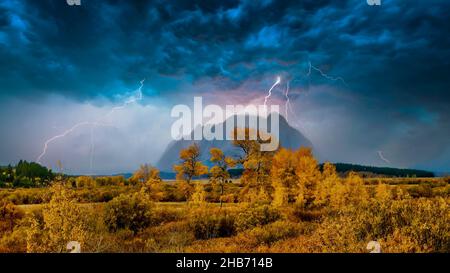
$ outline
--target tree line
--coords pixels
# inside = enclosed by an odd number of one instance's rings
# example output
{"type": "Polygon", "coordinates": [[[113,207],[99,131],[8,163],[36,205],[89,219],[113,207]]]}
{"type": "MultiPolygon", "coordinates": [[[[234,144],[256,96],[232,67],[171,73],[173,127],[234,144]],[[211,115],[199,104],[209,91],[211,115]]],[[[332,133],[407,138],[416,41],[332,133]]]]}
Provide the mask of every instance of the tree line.
{"type": "Polygon", "coordinates": [[[0,187],[22,187],[26,188],[46,186],[50,184],[55,177],[55,174],[49,169],[37,163],[20,160],[16,166],[9,165],[5,167],[0,167],[0,187]]]}

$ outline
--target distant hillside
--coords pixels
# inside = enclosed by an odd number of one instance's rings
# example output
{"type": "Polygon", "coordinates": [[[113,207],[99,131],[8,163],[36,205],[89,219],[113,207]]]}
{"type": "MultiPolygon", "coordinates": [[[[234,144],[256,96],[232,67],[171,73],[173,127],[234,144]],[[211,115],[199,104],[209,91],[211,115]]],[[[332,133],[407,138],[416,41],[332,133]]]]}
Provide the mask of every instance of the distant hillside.
{"type": "Polygon", "coordinates": [[[336,167],[337,172],[341,173],[345,173],[350,171],[370,173],[380,175],[395,177],[433,177],[435,176],[433,172],[426,171],[422,170],[408,169],[390,168],[386,167],[377,167],[358,165],[354,164],[338,163],[333,163],[336,167]]]}
{"type": "MultiPolygon", "coordinates": [[[[373,175],[376,176],[399,177],[435,177],[436,175],[432,172],[422,170],[394,168],[380,167],[367,166],[354,164],[340,163],[334,163],[335,166],[338,173],[346,173],[352,171],[363,173],[367,174],[369,176],[373,175]]],[[[174,180],[177,175],[173,172],[161,171],[160,174],[161,178],[165,180],[174,180]]],[[[230,169],[229,172],[232,178],[238,178],[243,174],[243,169],[237,168],[235,169],[230,169]]],[[[123,176],[127,179],[131,177],[133,173],[119,173],[111,176],[123,176]]],[[[319,167],[322,168],[323,164],[320,164],[319,167]]],[[[206,179],[206,176],[202,177],[206,179]]]]}
{"type": "MultiPolygon", "coordinates": [[[[174,172],[160,172],[160,177],[165,180],[171,180],[175,179],[176,175],[174,172]]],[[[122,173],[118,174],[115,174],[110,176],[122,176],[126,179],[129,179],[134,174],[130,173],[122,173]]],[[[98,177],[101,177],[105,175],[103,175],[98,175],[98,177]]],[[[107,174],[106,176],[108,176],[107,174]]]]}
{"type": "MultiPolygon", "coordinates": [[[[335,166],[338,173],[346,173],[352,171],[363,173],[371,174],[380,176],[397,177],[435,177],[434,173],[432,172],[422,170],[408,169],[391,168],[366,166],[353,164],[339,163],[334,163],[335,166]]],[[[233,169],[229,171],[231,176],[234,178],[240,177],[242,175],[243,169],[233,169]]],[[[320,164],[320,168],[322,168],[323,164],[320,164]]]]}

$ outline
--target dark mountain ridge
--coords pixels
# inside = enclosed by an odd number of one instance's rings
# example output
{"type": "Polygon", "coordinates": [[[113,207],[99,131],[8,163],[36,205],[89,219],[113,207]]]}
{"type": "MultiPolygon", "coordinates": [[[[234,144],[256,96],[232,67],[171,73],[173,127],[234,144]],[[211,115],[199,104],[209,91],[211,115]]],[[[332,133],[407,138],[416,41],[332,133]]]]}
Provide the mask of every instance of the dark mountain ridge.
{"type": "MultiPolygon", "coordinates": [[[[173,170],[173,165],[179,163],[179,154],[181,150],[186,148],[196,142],[200,146],[201,154],[202,152],[201,159],[206,165],[210,166],[209,157],[209,150],[214,147],[219,148],[228,156],[238,157],[242,152],[238,148],[234,146],[231,140],[213,140],[209,141],[204,139],[196,141],[194,140],[183,140],[172,141],[168,146],[156,165],[161,171],[170,172],[173,170]]],[[[296,129],[290,126],[284,117],[280,115],[279,122],[279,141],[281,146],[290,149],[297,149],[303,146],[313,148],[313,144],[301,133],[296,129]]],[[[230,119],[234,119],[234,124],[237,125],[237,115],[234,115],[222,123],[223,127],[223,135],[226,136],[226,124],[230,119]]],[[[270,114],[267,118],[260,119],[261,122],[266,122],[269,132],[271,132],[272,127],[270,114]]],[[[249,116],[245,115],[246,127],[249,127],[249,116]]],[[[216,126],[212,126],[212,130],[215,130],[216,126]]],[[[191,134],[191,139],[193,139],[193,131],[191,134]]],[[[257,128],[260,128],[259,123],[257,128]]]]}

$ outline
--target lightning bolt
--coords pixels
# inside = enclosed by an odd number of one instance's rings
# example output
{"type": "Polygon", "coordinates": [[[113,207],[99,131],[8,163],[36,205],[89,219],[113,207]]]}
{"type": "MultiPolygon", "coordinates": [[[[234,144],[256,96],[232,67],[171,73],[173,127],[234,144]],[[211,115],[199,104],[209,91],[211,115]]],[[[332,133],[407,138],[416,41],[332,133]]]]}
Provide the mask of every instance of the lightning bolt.
{"type": "Polygon", "coordinates": [[[90,173],[92,174],[94,158],[95,147],[94,132],[95,126],[92,126],[90,132],[90,139],[91,143],[90,152],[90,173]]]}
{"type": "Polygon", "coordinates": [[[391,164],[391,162],[386,158],[384,156],[382,152],[383,151],[377,151],[378,156],[385,162],[389,164],[391,164]]]}
{"type": "Polygon", "coordinates": [[[299,126],[300,126],[298,122],[298,118],[296,114],[293,110],[289,95],[290,89],[290,82],[289,80],[286,84],[286,89],[284,93],[285,99],[286,99],[285,106],[285,113],[286,121],[290,122],[289,121],[289,112],[293,115],[295,119],[294,124],[296,124],[299,126]]]}
{"type": "Polygon", "coordinates": [[[126,108],[129,104],[132,104],[142,100],[143,96],[142,91],[142,89],[144,85],[145,80],[144,78],[141,82],[140,80],[140,85],[138,89],[134,92],[138,95],[131,98],[130,98],[121,105],[119,106],[113,107],[108,113],[103,116],[103,119],[111,115],[115,112],[122,109],[126,108]]]}
{"type": "Polygon", "coordinates": [[[107,113],[95,121],[93,122],[89,121],[85,121],[78,123],[74,125],[69,129],[60,134],[56,135],[45,141],[41,154],[37,157],[36,162],[40,164],[42,159],[46,154],[48,150],[50,144],[59,139],[63,138],[72,133],[79,128],[85,126],[91,126],[91,132],[90,130],[91,137],[90,142],[91,140],[90,157],[90,163],[91,173],[93,167],[95,147],[94,130],[97,126],[115,127],[114,126],[100,122],[113,114],[117,111],[125,108],[130,104],[135,103],[143,99],[142,88],[143,88],[145,79],[140,82],[140,86],[136,91],[138,94],[131,98],[125,101],[122,105],[114,107],[107,113]]]}
{"type": "Polygon", "coordinates": [[[292,107],[291,107],[289,94],[290,88],[290,83],[291,82],[287,81],[286,86],[286,90],[284,94],[286,99],[285,108],[285,112],[286,120],[289,121],[288,112],[289,108],[290,109],[292,113],[292,107]]]}
{"type": "Polygon", "coordinates": [[[268,94],[266,97],[265,95],[264,104],[265,109],[267,106],[267,102],[269,98],[270,98],[272,94],[272,90],[278,85],[279,85],[281,81],[281,77],[278,76],[275,83],[274,83],[270,89],[269,88],[268,94]]]}
{"type": "MultiPolygon", "coordinates": [[[[143,99],[142,89],[144,85],[145,80],[144,78],[141,82],[140,80],[140,85],[136,92],[137,92],[137,96],[130,98],[126,101],[120,106],[113,107],[107,114],[103,116],[100,120],[104,119],[110,116],[115,112],[122,109],[126,108],[129,104],[135,103],[143,99]]],[[[92,174],[93,167],[94,161],[95,147],[94,134],[94,130],[96,126],[92,126],[91,129],[91,138],[90,159],[90,173],[92,174]]]]}
{"type": "Polygon", "coordinates": [[[334,77],[330,76],[322,71],[322,70],[312,65],[310,61],[309,64],[309,69],[307,75],[307,77],[310,77],[312,72],[312,70],[314,70],[320,73],[321,76],[329,80],[334,81],[340,81],[346,86],[348,86],[346,82],[343,78],[338,76],[339,77],[334,77]]]}
{"type": "MultiPolygon", "coordinates": [[[[348,86],[346,82],[343,78],[339,76],[337,77],[333,77],[323,72],[322,70],[315,66],[309,61],[308,62],[308,71],[306,75],[306,77],[310,77],[313,71],[313,70],[319,72],[319,74],[323,77],[328,80],[334,81],[338,81],[342,82],[345,86],[348,86]]],[[[293,111],[289,96],[290,86],[289,88],[290,83],[288,82],[287,82],[286,90],[284,93],[284,95],[286,99],[285,108],[285,112],[286,120],[289,121],[288,116],[288,111],[290,111],[295,117],[295,112],[293,111]]],[[[270,92],[269,90],[269,94],[266,98],[270,97],[270,92]]],[[[296,81],[295,79],[294,82],[296,81]]]]}
{"type": "Polygon", "coordinates": [[[286,85],[285,98],[286,98],[285,109],[285,113],[286,119],[288,122],[288,109],[290,105],[289,90],[289,80],[286,85]]]}
{"type": "Polygon", "coordinates": [[[74,125],[74,126],[60,134],[52,137],[49,139],[45,141],[42,153],[40,154],[36,160],[37,163],[41,163],[41,159],[45,156],[48,149],[49,144],[60,138],[62,138],[68,135],[73,132],[80,127],[85,126],[91,125],[92,126],[110,126],[112,125],[97,123],[99,122],[90,122],[84,121],[86,122],[81,122],[74,125]]]}

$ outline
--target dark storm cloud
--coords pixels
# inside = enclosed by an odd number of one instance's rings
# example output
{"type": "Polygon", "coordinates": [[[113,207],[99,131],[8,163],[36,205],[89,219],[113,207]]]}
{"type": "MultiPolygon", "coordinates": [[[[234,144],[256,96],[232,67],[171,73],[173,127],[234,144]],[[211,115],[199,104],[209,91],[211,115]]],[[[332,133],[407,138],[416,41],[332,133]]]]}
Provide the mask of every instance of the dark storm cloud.
{"type": "Polygon", "coordinates": [[[299,29],[295,20],[290,24],[288,16],[296,16],[326,5],[326,1],[308,1],[296,7],[287,2],[277,3],[270,1],[226,1],[222,3],[218,1],[85,1],[81,7],[70,7],[63,1],[11,1],[4,2],[0,7],[1,29],[0,57],[5,64],[1,68],[2,93],[23,95],[50,92],[59,92],[78,98],[84,98],[100,93],[105,96],[111,88],[137,81],[136,75],[150,76],[160,91],[172,89],[171,83],[166,83],[160,76],[181,75],[187,80],[196,80],[203,77],[225,76],[225,80],[230,80],[229,84],[238,83],[251,75],[263,73],[281,65],[270,60],[281,56],[280,62],[302,54],[293,42],[286,43],[299,29]],[[242,67],[241,63],[260,63],[256,69],[249,70],[242,67]],[[282,47],[286,53],[279,53],[282,47]]]}
{"type": "Polygon", "coordinates": [[[389,84],[401,97],[404,91],[417,96],[427,86],[427,97],[432,101],[441,96],[448,82],[445,78],[449,52],[449,24],[446,15],[450,9],[446,1],[384,1],[382,8],[369,7],[363,0],[342,1],[85,1],[81,7],[70,7],[63,1],[4,1],[0,8],[1,28],[0,44],[2,93],[54,92],[62,92],[74,97],[87,97],[100,93],[104,95],[119,84],[136,83],[139,74],[152,78],[160,91],[173,89],[170,81],[165,83],[164,76],[181,75],[186,80],[220,76],[230,84],[238,84],[247,78],[283,69],[295,75],[304,72],[306,60],[321,64],[330,72],[345,75],[354,85],[366,90],[369,84],[379,92],[389,84]]]}
{"type": "MultiPolygon", "coordinates": [[[[340,93],[336,96],[328,94],[317,97],[314,106],[324,108],[340,104],[346,111],[330,114],[329,119],[346,118],[340,130],[352,133],[336,140],[387,149],[386,153],[401,165],[424,165],[431,158],[438,156],[450,162],[448,152],[450,130],[448,108],[450,100],[450,81],[448,77],[450,54],[450,23],[448,19],[450,5],[449,1],[383,1],[380,7],[368,6],[365,0],[337,1],[316,0],[298,1],[162,1],[82,1],[81,7],[69,7],[64,0],[26,1],[3,0],[0,7],[0,99],[9,96],[34,100],[54,92],[75,100],[91,100],[98,96],[113,98],[119,90],[133,88],[140,79],[146,78],[152,87],[145,92],[163,96],[196,91],[183,89],[186,83],[194,86],[200,82],[207,82],[221,90],[237,89],[248,81],[261,82],[268,77],[280,73],[291,79],[303,79],[308,70],[309,61],[327,73],[344,77],[349,86],[334,85],[340,93]]],[[[315,73],[307,84],[313,85],[333,85],[315,73]]],[[[306,87],[293,81],[292,88],[306,87]]]]}

